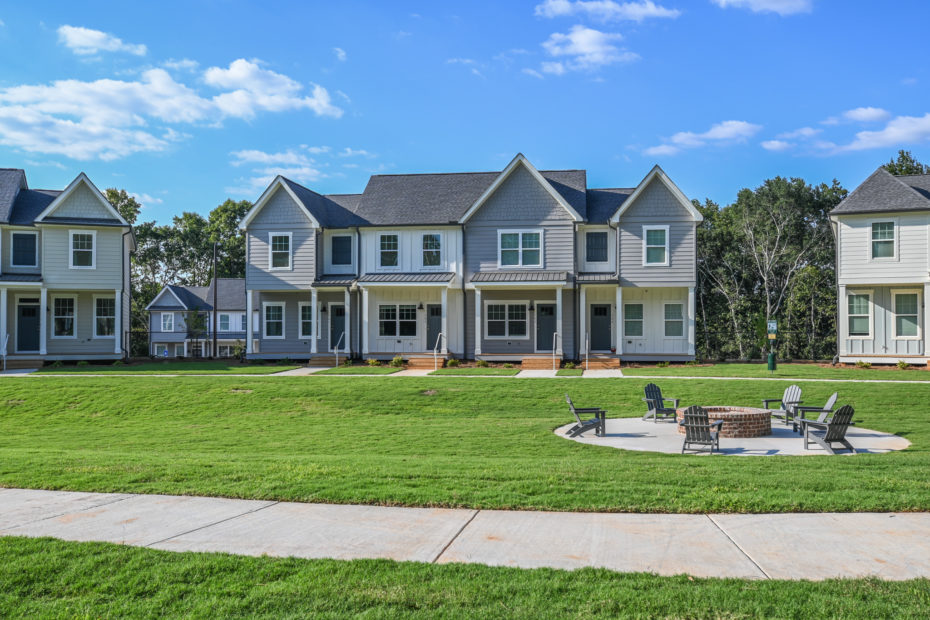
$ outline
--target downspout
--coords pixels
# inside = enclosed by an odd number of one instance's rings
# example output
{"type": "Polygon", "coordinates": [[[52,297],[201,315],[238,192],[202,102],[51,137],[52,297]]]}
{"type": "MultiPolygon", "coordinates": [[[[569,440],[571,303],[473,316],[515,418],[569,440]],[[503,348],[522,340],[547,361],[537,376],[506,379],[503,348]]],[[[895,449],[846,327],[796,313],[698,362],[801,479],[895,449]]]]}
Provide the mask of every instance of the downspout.
{"type": "Polygon", "coordinates": [[[841,325],[841,306],[843,302],[839,296],[839,292],[840,248],[838,234],[838,222],[831,217],[830,220],[831,226],[831,230],[834,236],[835,248],[835,273],[836,303],[836,319],[835,323],[836,337],[836,353],[831,361],[831,365],[835,365],[839,363],[839,354],[841,350],[841,336],[842,332],[841,325]]]}
{"type": "MultiPolygon", "coordinates": [[[[461,243],[462,245],[462,263],[461,267],[462,279],[461,285],[462,297],[462,328],[463,342],[462,359],[466,359],[468,354],[467,349],[467,309],[466,286],[466,276],[467,262],[466,260],[467,246],[465,239],[465,223],[460,224],[462,235],[461,243]]],[[[475,339],[479,335],[475,334],[475,339]]]]}
{"type": "MultiPolygon", "coordinates": [[[[121,350],[125,359],[128,359],[129,355],[128,341],[131,336],[132,330],[132,278],[131,269],[128,268],[127,263],[134,251],[130,251],[126,256],[122,262],[122,281],[126,283],[128,274],[128,289],[125,293],[129,301],[127,316],[129,326],[129,330],[124,331],[125,335],[122,341],[121,350]]],[[[131,227],[122,236],[122,244],[125,249],[126,235],[134,235],[131,227]]]]}
{"type": "MultiPolygon", "coordinates": [[[[360,290],[356,284],[356,299],[354,305],[356,309],[357,319],[358,338],[356,342],[358,357],[360,360],[364,349],[363,340],[367,335],[363,333],[363,322],[361,296],[360,290]]],[[[360,279],[361,265],[361,247],[360,226],[355,226],[356,236],[356,260],[355,271],[356,281],[360,279]]]]}
{"type": "Polygon", "coordinates": [[[573,251],[573,264],[572,279],[574,280],[573,297],[573,301],[575,308],[573,320],[573,360],[580,359],[579,350],[579,323],[580,293],[577,276],[578,262],[577,257],[578,249],[577,244],[578,222],[574,220],[573,225],[572,247],[573,251]]]}

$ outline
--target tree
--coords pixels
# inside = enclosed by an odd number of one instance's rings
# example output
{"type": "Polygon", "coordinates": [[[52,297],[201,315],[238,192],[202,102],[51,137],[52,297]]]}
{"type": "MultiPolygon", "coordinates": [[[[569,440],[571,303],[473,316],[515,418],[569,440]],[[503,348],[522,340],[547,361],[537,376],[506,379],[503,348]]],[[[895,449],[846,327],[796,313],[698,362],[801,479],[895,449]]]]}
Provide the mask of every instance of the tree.
{"type": "Polygon", "coordinates": [[[240,224],[243,218],[252,207],[252,203],[248,201],[234,201],[228,198],[224,203],[218,206],[210,212],[207,224],[207,232],[210,243],[218,243],[217,262],[217,277],[236,278],[245,278],[245,234],[240,228],[240,224]]]}
{"type": "Polygon", "coordinates": [[[903,150],[899,150],[897,159],[893,159],[883,166],[889,172],[894,175],[930,174],[930,166],[922,164],[915,159],[910,151],[903,150]]]}
{"type": "Polygon", "coordinates": [[[138,203],[134,197],[130,195],[123,189],[109,188],[105,190],[105,196],[110,203],[130,225],[134,225],[141,211],[142,206],[138,203]]]}

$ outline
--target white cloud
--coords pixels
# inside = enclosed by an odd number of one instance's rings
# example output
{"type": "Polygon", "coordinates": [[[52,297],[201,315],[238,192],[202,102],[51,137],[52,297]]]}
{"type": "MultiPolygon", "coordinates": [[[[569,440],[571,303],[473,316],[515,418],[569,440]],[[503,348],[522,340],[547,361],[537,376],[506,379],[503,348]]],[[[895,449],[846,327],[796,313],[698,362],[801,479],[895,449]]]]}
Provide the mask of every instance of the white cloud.
{"type": "Polygon", "coordinates": [[[339,160],[339,167],[349,169],[358,168],[359,164],[345,160],[349,158],[360,157],[370,159],[377,157],[368,150],[345,147],[339,150],[334,150],[328,146],[309,146],[304,144],[296,148],[273,152],[268,152],[256,149],[245,149],[231,152],[230,165],[236,168],[250,168],[250,175],[237,178],[234,185],[226,188],[227,192],[235,195],[254,196],[261,193],[278,174],[303,184],[311,183],[340,174],[332,171],[332,166],[339,160]]]}
{"type": "Polygon", "coordinates": [[[657,5],[651,0],[619,3],[614,0],[546,0],[535,7],[535,15],[550,18],[583,15],[602,20],[624,20],[640,22],[649,18],[676,18],[682,13],[675,9],[670,9],[657,5]]]}
{"type": "Polygon", "coordinates": [[[681,149],[672,145],[664,144],[647,148],[643,151],[645,155],[652,156],[670,156],[679,153],[681,149]]]}
{"type": "Polygon", "coordinates": [[[807,13],[812,11],[812,0],[711,0],[718,6],[722,8],[732,7],[749,9],[753,12],[770,12],[785,16],[800,13],[807,13]]]}
{"type": "Polygon", "coordinates": [[[844,118],[852,121],[861,122],[871,122],[883,120],[890,116],[889,112],[883,109],[874,107],[859,107],[843,113],[844,118]]]}
{"type": "Polygon", "coordinates": [[[338,47],[333,47],[333,51],[338,61],[343,62],[347,60],[347,54],[342,48],[338,47]]]}
{"type": "Polygon", "coordinates": [[[744,121],[728,120],[713,125],[710,129],[703,133],[687,132],[678,132],[667,139],[666,143],[648,148],[643,151],[647,155],[673,155],[684,149],[700,147],[709,144],[721,145],[744,142],[761,130],[761,126],[744,121]]]}
{"type": "Polygon", "coordinates": [[[778,152],[787,150],[795,146],[792,143],[780,140],[769,140],[761,142],[761,146],[766,150],[778,152]]]}
{"type": "Polygon", "coordinates": [[[199,66],[199,62],[189,59],[179,59],[181,60],[170,59],[161,64],[166,68],[175,70],[190,71],[195,71],[199,66]]]}
{"type": "Polygon", "coordinates": [[[58,162],[49,160],[50,161],[40,161],[28,159],[24,161],[28,166],[33,167],[52,167],[63,170],[68,169],[64,165],[58,162]]]}
{"type": "Polygon", "coordinates": [[[306,156],[298,152],[292,150],[276,153],[270,153],[258,150],[250,149],[246,150],[235,151],[229,154],[234,158],[231,164],[237,167],[246,164],[260,164],[268,166],[277,165],[286,165],[291,166],[295,165],[304,166],[309,164],[311,160],[306,156]]]}
{"type": "Polygon", "coordinates": [[[72,50],[77,55],[93,55],[102,51],[111,52],[125,52],[133,55],[144,56],[147,52],[146,46],[142,44],[132,44],[126,43],[114,35],[97,30],[67,25],[63,25],[57,29],[59,43],[72,50]]]}
{"type": "Polygon", "coordinates": [[[808,139],[822,132],[822,130],[809,127],[803,127],[796,130],[781,133],[775,137],[779,139],[795,139],[799,138],[808,139]]]}
{"type": "Polygon", "coordinates": [[[331,147],[327,146],[310,146],[308,147],[304,147],[307,151],[313,154],[320,154],[327,153],[331,151],[331,147]]]}
{"type": "Polygon", "coordinates": [[[836,148],[841,151],[856,151],[877,148],[885,148],[889,147],[898,148],[904,145],[930,141],[930,112],[921,117],[903,116],[896,117],[888,122],[883,129],[875,131],[862,131],[857,133],[854,140],[847,145],[836,148]]]}
{"type": "Polygon", "coordinates": [[[447,65],[448,64],[476,65],[476,62],[474,59],[466,58],[450,58],[446,60],[447,65]]]}
{"type": "Polygon", "coordinates": [[[143,208],[147,205],[156,204],[163,204],[163,199],[152,197],[151,195],[144,193],[132,193],[129,195],[137,200],[143,208]]]}
{"type": "Polygon", "coordinates": [[[909,77],[901,80],[901,84],[907,86],[912,86],[918,83],[918,79],[913,77],[909,77]]]}
{"type": "Polygon", "coordinates": [[[5,25],[5,24],[1,18],[0,20],[0,27],[4,27],[5,25]]]}
{"type": "Polygon", "coordinates": [[[523,73],[539,79],[544,79],[544,76],[542,74],[535,70],[530,68],[526,68],[522,69],[523,73]]]}
{"type": "Polygon", "coordinates": [[[611,64],[634,61],[640,57],[636,54],[619,48],[612,43],[623,39],[622,35],[615,33],[607,33],[580,25],[574,25],[568,33],[553,33],[542,45],[549,56],[556,58],[564,58],[565,60],[543,62],[541,68],[543,72],[558,75],[571,71],[591,71],[611,64]]]}
{"type": "Polygon", "coordinates": [[[354,149],[347,147],[338,153],[338,156],[343,157],[373,157],[373,154],[364,149],[354,149]]]}

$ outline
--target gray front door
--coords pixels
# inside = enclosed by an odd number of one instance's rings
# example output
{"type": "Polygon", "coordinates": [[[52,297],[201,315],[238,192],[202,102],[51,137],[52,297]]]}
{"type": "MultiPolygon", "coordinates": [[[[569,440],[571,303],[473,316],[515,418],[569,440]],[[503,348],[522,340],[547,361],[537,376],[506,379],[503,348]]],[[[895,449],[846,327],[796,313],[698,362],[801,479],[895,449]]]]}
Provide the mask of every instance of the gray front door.
{"type": "Polygon", "coordinates": [[[40,306],[37,304],[28,304],[20,303],[17,307],[16,351],[23,352],[37,352],[39,349],[40,333],[40,306]]]}
{"type": "Polygon", "coordinates": [[[329,346],[330,350],[334,350],[337,346],[341,350],[345,348],[346,341],[344,336],[345,328],[345,305],[330,305],[329,309],[330,319],[330,339],[329,346]]]}
{"type": "Polygon", "coordinates": [[[426,305],[427,315],[427,331],[426,344],[427,350],[432,350],[436,347],[438,335],[441,333],[442,325],[442,306],[435,304],[426,305]]]}
{"type": "Polygon", "coordinates": [[[536,304],[536,349],[539,351],[553,351],[553,334],[557,331],[556,314],[556,304],[536,304]]]}
{"type": "Polygon", "coordinates": [[[610,304],[592,304],[590,316],[590,345],[592,350],[597,351],[608,351],[611,347],[611,329],[610,304]]]}

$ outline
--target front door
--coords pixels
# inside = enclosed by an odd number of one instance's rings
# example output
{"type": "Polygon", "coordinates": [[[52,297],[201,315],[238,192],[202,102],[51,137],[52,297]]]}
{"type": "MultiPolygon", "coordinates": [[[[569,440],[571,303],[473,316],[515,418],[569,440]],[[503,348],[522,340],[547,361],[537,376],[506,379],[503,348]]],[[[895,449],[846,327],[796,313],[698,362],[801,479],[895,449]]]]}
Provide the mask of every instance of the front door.
{"type": "Polygon", "coordinates": [[[553,334],[557,331],[556,314],[556,304],[536,304],[536,347],[537,351],[553,351],[553,334]]]}
{"type": "Polygon", "coordinates": [[[346,341],[344,336],[345,328],[345,306],[341,304],[337,305],[330,305],[329,309],[330,319],[330,341],[329,345],[331,351],[336,349],[337,347],[341,350],[345,348],[346,341]]]}
{"type": "Polygon", "coordinates": [[[18,352],[39,352],[40,330],[40,307],[38,303],[29,303],[33,300],[21,300],[17,307],[17,319],[16,342],[15,350],[18,352]]]}
{"type": "Polygon", "coordinates": [[[611,347],[611,329],[610,304],[591,304],[590,346],[592,351],[608,351],[611,347]]]}
{"type": "Polygon", "coordinates": [[[437,340],[442,328],[442,306],[437,304],[431,304],[426,306],[427,316],[427,329],[426,344],[427,350],[434,350],[437,344],[437,340]]]}

